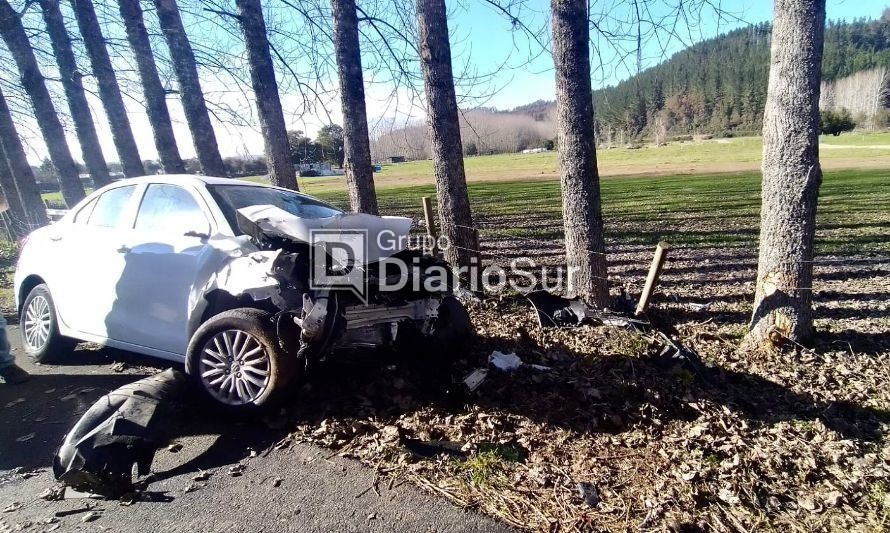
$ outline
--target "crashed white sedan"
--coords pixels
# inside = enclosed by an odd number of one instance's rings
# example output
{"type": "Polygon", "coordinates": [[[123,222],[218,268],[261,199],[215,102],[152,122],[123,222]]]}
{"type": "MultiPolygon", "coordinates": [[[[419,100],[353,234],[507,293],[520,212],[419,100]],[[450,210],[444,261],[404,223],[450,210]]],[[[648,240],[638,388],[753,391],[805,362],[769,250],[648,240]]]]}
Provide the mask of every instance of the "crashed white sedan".
{"type": "MultiPolygon", "coordinates": [[[[89,341],[183,363],[205,397],[232,411],[250,410],[268,405],[314,364],[337,348],[396,346],[406,342],[440,350],[467,337],[471,331],[466,309],[451,295],[451,283],[418,283],[417,280],[389,285],[395,290],[379,290],[380,282],[393,275],[381,262],[399,260],[406,265],[433,267],[439,273],[448,265],[405,246],[411,219],[346,213],[305,194],[244,181],[190,175],[149,176],[116,182],[89,195],[57,223],[34,231],[23,246],[15,275],[15,293],[26,352],[37,361],[64,360],[78,341],[89,341]],[[362,261],[333,259],[328,252],[326,273],[348,271],[361,274],[366,289],[312,283],[319,243],[309,239],[315,229],[335,241],[338,232],[368,234],[362,261]],[[382,246],[376,237],[385,234],[392,245],[382,246]]],[[[426,268],[393,269],[398,275],[423,278],[426,268]]]]}

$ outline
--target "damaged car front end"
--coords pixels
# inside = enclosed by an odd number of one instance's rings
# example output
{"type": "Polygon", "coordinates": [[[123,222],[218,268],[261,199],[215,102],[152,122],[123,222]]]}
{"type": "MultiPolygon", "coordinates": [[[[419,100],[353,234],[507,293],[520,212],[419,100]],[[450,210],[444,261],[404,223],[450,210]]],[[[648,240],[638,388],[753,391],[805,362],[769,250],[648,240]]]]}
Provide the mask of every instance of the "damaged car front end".
{"type": "Polygon", "coordinates": [[[323,217],[301,217],[274,205],[251,205],[235,209],[231,217],[238,230],[250,238],[248,244],[208,278],[195,302],[204,309],[192,316],[204,316],[189,345],[185,370],[211,399],[232,411],[248,410],[270,404],[289,384],[334,352],[363,348],[397,349],[406,346],[425,346],[424,352],[442,351],[466,339],[472,331],[468,313],[453,294],[457,281],[446,261],[407,247],[411,218],[338,213],[323,217]],[[342,236],[361,234],[361,250],[342,236]],[[266,361],[256,358],[264,352],[266,361]]]}

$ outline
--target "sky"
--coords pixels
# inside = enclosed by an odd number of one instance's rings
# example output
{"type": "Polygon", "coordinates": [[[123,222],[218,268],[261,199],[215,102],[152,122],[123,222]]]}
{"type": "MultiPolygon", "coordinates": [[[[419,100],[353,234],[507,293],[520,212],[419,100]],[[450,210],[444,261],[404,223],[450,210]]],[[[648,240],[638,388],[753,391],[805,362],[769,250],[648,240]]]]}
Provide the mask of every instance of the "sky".
{"type": "MultiPolygon", "coordinates": [[[[481,0],[446,0],[449,11],[454,70],[461,73],[466,65],[485,81],[470,87],[458,86],[462,107],[483,106],[509,109],[538,100],[552,100],[554,96],[552,59],[521,31],[512,31],[507,19],[481,0]]],[[[687,23],[673,17],[675,10],[670,7],[681,0],[642,0],[649,11],[643,18],[671,22],[676,29],[672,38],[645,28],[640,68],[650,68],[691,44],[749,24],[767,21],[772,18],[772,0],[724,0],[720,1],[684,0],[684,6],[719,4],[725,13],[719,18],[711,8],[688,14],[687,23]]],[[[223,157],[263,153],[263,144],[252,105],[242,94],[233,95],[221,81],[205,80],[204,91],[209,102],[219,99],[242,111],[246,126],[215,121],[217,140],[223,157]]],[[[594,89],[613,84],[632,75],[638,69],[635,40],[619,43],[596,34],[592,36],[592,80],[594,89]]],[[[386,124],[397,127],[409,120],[422,120],[424,107],[404,89],[394,99],[388,83],[376,83],[366,74],[366,93],[369,121],[373,130],[375,125],[386,124]]],[[[341,121],[337,97],[329,96],[326,113],[298,113],[300,96],[288,90],[281,94],[288,129],[300,129],[313,136],[323,124],[341,121]]],[[[828,19],[877,18],[890,0],[827,0],[828,19]]],[[[607,2],[591,0],[591,18],[602,28],[613,33],[628,29],[623,21],[631,18],[631,0],[610,0],[608,12],[603,7],[607,2]]],[[[141,104],[136,98],[127,101],[132,128],[143,159],[156,159],[150,126],[141,104]]],[[[548,0],[529,0],[517,17],[530,31],[547,30],[548,0]]],[[[188,158],[195,155],[179,101],[171,97],[168,102],[181,155],[188,158]]],[[[117,158],[101,105],[94,96],[89,96],[105,158],[112,162],[117,158]]],[[[31,161],[36,164],[45,156],[46,151],[32,124],[28,133],[22,128],[31,161]]],[[[78,143],[71,130],[68,141],[76,159],[81,161],[78,143]]],[[[336,90],[336,80],[322,82],[336,90]]],[[[187,31],[199,33],[203,30],[187,27],[187,31]]]]}

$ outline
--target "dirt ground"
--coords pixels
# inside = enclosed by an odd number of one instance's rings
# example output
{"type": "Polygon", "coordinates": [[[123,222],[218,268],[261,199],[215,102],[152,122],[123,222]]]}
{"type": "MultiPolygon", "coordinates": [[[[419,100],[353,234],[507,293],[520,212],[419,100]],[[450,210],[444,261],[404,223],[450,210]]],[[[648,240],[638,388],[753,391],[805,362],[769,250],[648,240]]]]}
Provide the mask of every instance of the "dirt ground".
{"type": "MultiPolygon", "coordinates": [[[[462,506],[477,508],[521,528],[539,531],[842,531],[877,531],[890,529],[890,447],[887,442],[890,419],[890,316],[890,258],[876,255],[820,257],[814,284],[819,333],[812,347],[788,346],[774,353],[742,352],[738,347],[750,309],[757,258],[733,248],[672,250],[650,318],[700,356],[703,366],[659,357],[657,345],[646,337],[617,327],[593,326],[564,329],[539,329],[528,304],[518,295],[491,297],[469,304],[478,335],[466,351],[456,355],[456,376],[485,365],[491,351],[514,352],[525,362],[550,366],[550,371],[491,372],[476,392],[465,396],[443,390],[442,379],[408,357],[383,365],[368,361],[332,362],[303,390],[293,413],[297,426],[290,439],[329,446],[335,454],[357,458],[374,468],[384,484],[404,477],[462,506]]],[[[647,247],[623,247],[611,253],[611,288],[639,294],[652,251],[647,247]]]]}

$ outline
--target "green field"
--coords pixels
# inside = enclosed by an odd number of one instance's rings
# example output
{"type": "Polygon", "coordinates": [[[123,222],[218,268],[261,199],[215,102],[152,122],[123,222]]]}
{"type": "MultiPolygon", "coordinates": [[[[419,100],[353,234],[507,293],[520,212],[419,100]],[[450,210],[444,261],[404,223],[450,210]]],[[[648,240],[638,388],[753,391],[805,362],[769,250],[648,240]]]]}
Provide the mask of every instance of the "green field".
{"type": "MultiPolygon", "coordinates": [[[[614,245],[652,244],[665,237],[678,245],[756,247],[760,200],[759,160],[762,146],[759,137],[672,143],[666,146],[598,151],[607,240],[614,245]]],[[[856,134],[820,138],[825,178],[819,198],[817,246],[820,252],[890,252],[886,231],[890,222],[890,152],[890,133],[856,134]]],[[[466,158],[465,162],[473,214],[484,242],[490,243],[512,239],[516,248],[542,246],[559,247],[562,231],[561,209],[555,152],[536,154],[509,154],[466,158]]],[[[435,197],[431,161],[418,161],[386,166],[375,177],[382,213],[421,217],[420,197],[435,197]]],[[[348,205],[343,177],[316,177],[299,179],[301,190],[328,200],[347,209],[348,205]]],[[[49,201],[61,201],[59,193],[43,195],[49,201]]],[[[265,181],[265,177],[254,177],[252,181],[265,181]]]]}
{"type": "MultiPolygon", "coordinates": [[[[762,145],[760,137],[731,138],[695,142],[677,142],[658,147],[646,146],[636,149],[621,148],[599,149],[597,155],[601,175],[694,173],[698,171],[730,171],[753,170],[760,164],[762,145]]],[[[554,151],[536,154],[505,154],[465,158],[465,167],[468,179],[505,179],[554,175],[557,171],[557,156],[554,151]]],[[[847,134],[836,137],[824,136],[820,138],[822,162],[830,168],[834,162],[848,162],[855,167],[857,161],[885,158],[890,164],[890,133],[872,134],[847,134]]],[[[385,166],[374,178],[388,185],[395,181],[409,181],[432,176],[432,161],[426,160],[385,166]]]]}
{"type": "MultiPolygon", "coordinates": [[[[604,177],[619,176],[667,176],[756,172],[759,168],[762,146],[760,137],[674,142],[658,147],[599,149],[597,154],[600,175],[604,177]]],[[[551,180],[557,177],[558,165],[556,152],[534,154],[504,154],[464,158],[468,182],[497,181],[551,180]]],[[[836,137],[824,136],[820,138],[822,164],[825,169],[872,168],[890,168],[890,133],[849,133],[836,137]]],[[[432,162],[427,160],[385,165],[374,177],[378,190],[433,183],[432,162]]],[[[299,178],[300,189],[313,195],[345,190],[345,183],[342,177],[299,178]]],[[[62,203],[61,193],[43,194],[44,199],[53,203],[62,203]]],[[[265,177],[248,178],[253,181],[265,181],[265,177]]]]}
{"type": "MultiPolygon", "coordinates": [[[[603,178],[601,188],[607,242],[612,245],[653,244],[663,238],[677,245],[718,247],[733,246],[756,249],[760,202],[760,176],[755,173],[664,177],[603,178]]],[[[818,217],[817,248],[820,253],[890,253],[890,241],[886,234],[890,221],[890,171],[871,170],[826,171],[820,194],[818,217]]],[[[547,243],[557,247],[561,244],[562,226],[559,182],[554,180],[541,181],[503,181],[470,183],[468,187],[474,216],[480,227],[480,237],[487,242],[513,238],[518,248],[547,243]]],[[[431,184],[405,187],[385,187],[377,191],[382,213],[422,217],[421,196],[435,197],[435,189],[431,184]]],[[[344,208],[349,205],[346,193],[339,191],[321,191],[318,196],[344,208]]]]}

